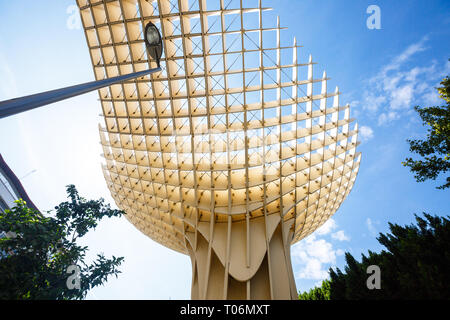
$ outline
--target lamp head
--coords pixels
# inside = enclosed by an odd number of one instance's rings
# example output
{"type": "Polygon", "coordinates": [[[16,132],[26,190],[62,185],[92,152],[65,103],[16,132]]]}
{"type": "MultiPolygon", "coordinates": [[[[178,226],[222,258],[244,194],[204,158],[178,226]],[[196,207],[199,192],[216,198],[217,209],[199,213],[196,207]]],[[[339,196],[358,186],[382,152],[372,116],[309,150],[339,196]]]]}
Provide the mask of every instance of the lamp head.
{"type": "Polygon", "coordinates": [[[157,27],[151,22],[149,22],[146,26],[144,36],[147,49],[151,57],[156,60],[158,67],[160,66],[160,59],[162,55],[163,45],[161,35],[157,27]]]}

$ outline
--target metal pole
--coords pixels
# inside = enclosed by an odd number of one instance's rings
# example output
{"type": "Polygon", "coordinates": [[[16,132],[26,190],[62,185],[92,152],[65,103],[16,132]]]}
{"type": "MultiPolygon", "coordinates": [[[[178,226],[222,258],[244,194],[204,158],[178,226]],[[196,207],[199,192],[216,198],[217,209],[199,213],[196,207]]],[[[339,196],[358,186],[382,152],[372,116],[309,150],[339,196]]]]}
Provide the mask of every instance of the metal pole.
{"type": "Polygon", "coordinates": [[[156,68],[120,76],[86,83],[36,94],[4,101],[0,102],[0,119],[23,112],[63,100],[115,84],[132,79],[138,78],[150,74],[161,71],[160,67],[156,68]]]}

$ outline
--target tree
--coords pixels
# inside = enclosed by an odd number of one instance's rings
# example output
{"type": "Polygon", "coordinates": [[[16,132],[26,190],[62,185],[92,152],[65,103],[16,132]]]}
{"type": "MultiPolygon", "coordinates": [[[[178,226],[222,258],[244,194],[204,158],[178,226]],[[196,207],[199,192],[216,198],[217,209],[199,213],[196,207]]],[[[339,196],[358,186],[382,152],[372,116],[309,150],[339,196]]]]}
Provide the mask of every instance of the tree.
{"type": "Polygon", "coordinates": [[[376,239],[387,249],[377,253],[369,251],[367,256],[362,254],[362,261],[358,262],[351,254],[346,253],[346,265],[343,272],[338,268],[329,270],[330,280],[322,286],[321,291],[328,290],[331,300],[373,300],[386,299],[390,300],[411,299],[450,299],[450,259],[450,217],[437,217],[424,213],[424,219],[416,215],[417,225],[401,226],[389,223],[390,234],[382,234],[376,239]],[[368,290],[367,283],[368,276],[367,268],[372,265],[379,266],[381,273],[381,289],[368,290]]]}
{"type": "Polygon", "coordinates": [[[325,279],[322,283],[321,287],[316,287],[310,290],[309,292],[299,293],[299,300],[330,300],[330,281],[325,279]]]}
{"type": "MultiPolygon", "coordinates": [[[[408,158],[402,164],[410,169],[415,175],[416,181],[421,182],[431,179],[435,180],[440,174],[444,174],[450,170],[450,80],[448,76],[441,82],[442,87],[437,88],[440,96],[447,104],[443,106],[436,106],[423,108],[416,106],[415,110],[419,113],[424,125],[428,126],[428,132],[426,140],[408,140],[411,152],[418,154],[424,159],[420,160],[415,160],[408,158]]],[[[446,176],[446,183],[436,188],[441,189],[445,189],[450,187],[450,176],[446,176]]]]}
{"type": "Polygon", "coordinates": [[[98,254],[96,260],[90,264],[85,263],[85,256],[88,248],[77,245],[77,240],[87,234],[89,230],[95,229],[99,221],[105,217],[118,217],[124,213],[119,210],[114,210],[104,203],[104,199],[94,200],[87,200],[79,196],[75,186],[69,185],[67,189],[69,201],[62,203],[55,207],[56,213],[49,212],[45,215],[35,210],[28,208],[23,200],[18,200],[15,207],[0,213],[0,230],[7,232],[6,237],[0,238],[0,299],[83,299],[89,290],[106,282],[110,275],[118,276],[120,272],[117,267],[123,262],[123,257],[107,259],[103,254],[98,254]]]}

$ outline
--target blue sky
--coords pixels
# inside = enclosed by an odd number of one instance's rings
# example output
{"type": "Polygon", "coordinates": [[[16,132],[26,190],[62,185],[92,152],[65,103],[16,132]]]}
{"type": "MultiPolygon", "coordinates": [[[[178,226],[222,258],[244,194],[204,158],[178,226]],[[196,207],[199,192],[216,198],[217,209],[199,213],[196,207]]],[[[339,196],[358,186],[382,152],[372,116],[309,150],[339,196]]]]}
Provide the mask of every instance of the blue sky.
{"type": "MultiPolygon", "coordinates": [[[[377,232],[387,232],[389,222],[408,224],[413,222],[415,213],[427,212],[440,215],[450,214],[449,192],[434,189],[440,182],[416,183],[411,174],[400,162],[410,155],[406,139],[423,137],[425,132],[412,106],[438,103],[434,88],[450,70],[450,2],[434,0],[365,1],[361,0],[265,0],[262,4],[275,9],[271,14],[280,16],[282,26],[288,27],[281,39],[291,45],[294,35],[302,46],[299,60],[304,61],[312,53],[317,76],[325,69],[330,79],[329,89],[339,85],[342,102],[351,104],[351,116],[356,118],[361,128],[359,151],[363,153],[359,174],[352,192],[332,219],[313,235],[292,247],[293,263],[298,289],[305,290],[320,282],[326,276],[329,266],[344,266],[343,252],[348,251],[358,258],[368,250],[382,250],[376,239],[377,232]],[[381,10],[381,30],[369,30],[366,25],[368,5],[378,5],[381,10]]],[[[113,203],[102,176],[98,125],[102,120],[98,96],[95,92],[0,121],[0,152],[20,179],[36,168],[36,173],[24,177],[23,183],[34,203],[44,211],[65,200],[65,184],[75,184],[82,195],[91,198],[103,197],[113,203]]],[[[17,0],[0,3],[0,100],[21,96],[92,80],[93,74],[83,31],[73,26],[73,0],[17,0]]],[[[94,290],[88,295],[88,299],[190,299],[191,266],[188,257],[171,251],[147,238],[124,219],[106,220],[84,240],[92,252],[125,257],[120,277],[109,281],[106,286],[94,290]]]]}

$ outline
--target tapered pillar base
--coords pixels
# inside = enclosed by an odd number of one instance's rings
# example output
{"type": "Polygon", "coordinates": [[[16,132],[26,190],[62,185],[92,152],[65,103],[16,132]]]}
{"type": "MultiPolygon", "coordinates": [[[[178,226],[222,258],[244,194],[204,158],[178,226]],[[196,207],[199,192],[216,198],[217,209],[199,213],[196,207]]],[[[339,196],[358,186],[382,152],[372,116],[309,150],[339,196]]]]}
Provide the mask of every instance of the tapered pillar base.
{"type": "Polygon", "coordinates": [[[192,234],[188,243],[188,248],[192,263],[193,273],[191,295],[192,299],[260,300],[273,299],[289,300],[298,298],[291,264],[290,251],[290,245],[293,233],[291,229],[292,222],[283,222],[278,214],[240,222],[216,223],[212,226],[208,223],[199,226],[197,234],[192,234]]]}

